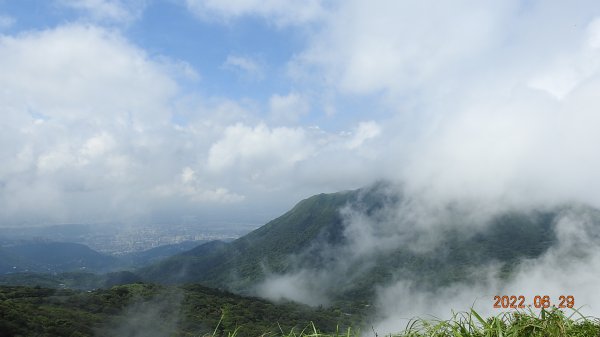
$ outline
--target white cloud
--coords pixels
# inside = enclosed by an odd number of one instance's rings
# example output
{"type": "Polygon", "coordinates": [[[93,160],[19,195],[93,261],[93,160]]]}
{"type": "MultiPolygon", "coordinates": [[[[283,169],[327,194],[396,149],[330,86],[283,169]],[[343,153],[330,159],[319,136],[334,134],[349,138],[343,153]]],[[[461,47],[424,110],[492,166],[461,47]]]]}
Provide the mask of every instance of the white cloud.
{"type": "Polygon", "coordinates": [[[0,30],[4,30],[9,28],[13,26],[16,21],[17,20],[12,17],[7,15],[4,15],[0,14],[0,30]]]}
{"type": "Polygon", "coordinates": [[[301,117],[307,115],[310,110],[310,106],[308,100],[304,97],[297,93],[293,92],[286,95],[277,95],[279,94],[272,95],[269,101],[270,118],[276,123],[281,123],[285,124],[290,123],[297,123],[301,117]]]}
{"type": "Polygon", "coordinates": [[[116,144],[114,140],[111,136],[106,133],[103,133],[92,137],[85,141],[81,150],[81,154],[86,157],[92,158],[100,156],[108,152],[114,148],[116,144]]]}
{"type": "Polygon", "coordinates": [[[145,0],[55,0],[61,5],[85,12],[93,19],[102,21],[106,20],[114,22],[126,23],[131,21],[139,16],[145,5],[145,0]]]}
{"type": "MultiPolygon", "coordinates": [[[[0,71],[3,75],[0,79],[0,112],[4,122],[1,126],[0,151],[5,158],[11,158],[11,164],[0,170],[0,197],[7,205],[0,213],[3,223],[38,221],[47,222],[75,219],[101,221],[106,217],[122,218],[132,214],[118,201],[149,189],[165,172],[153,172],[145,167],[145,157],[156,155],[150,144],[163,136],[157,131],[168,126],[171,115],[169,103],[176,95],[177,86],[163,65],[151,59],[140,49],[130,44],[117,33],[92,26],[70,25],[44,31],[26,33],[16,37],[4,36],[0,37],[0,71]],[[40,204],[61,206],[57,207],[39,207],[40,204]]],[[[131,200],[131,211],[135,213],[150,200],[139,196],[131,200]]]]}
{"type": "Polygon", "coordinates": [[[196,173],[191,167],[187,166],[181,172],[180,180],[170,184],[158,186],[154,189],[154,193],[160,197],[165,198],[171,198],[181,196],[188,198],[194,202],[203,203],[236,203],[244,200],[245,196],[230,192],[227,188],[219,187],[213,189],[203,186],[202,182],[196,173]]]}
{"type": "MultiPolygon", "coordinates": [[[[416,190],[431,189],[447,198],[498,198],[520,200],[578,199],[600,205],[600,196],[589,183],[600,179],[594,172],[600,164],[592,155],[591,145],[600,142],[589,127],[599,122],[592,110],[600,105],[594,93],[599,78],[598,21],[600,7],[596,2],[584,0],[567,7],[558,3],[508,1],[494,4],[465,1],[442,4],[432,1],[382,1],[346,1],[333,8],[319,29],[310,37],[307,49],[292,60],[290,67],[302,82],[342,101],[349,97],[356,101],[358,96],[371,111],[388,116],[381,119],[372,118],[379,125],[384,125],[370,151],[381,150],[380,154],[372,154],[372,158],[388,169],[387,177],[405,181],[416,190]]],[[[347,144],[358,150],[362,139],[358,136],[347,144]]],[[[335,118],[340,118],[344,113],[339,111],[335,118]]]]}
{"type": "Polygon", "coordinates": [[[144,52],[130,45],[117,34],[91,26],[81,26],[73,25],[36,33],[30,33],[16,38],[4,36],[0,40],[2,67],[3,76],[0,82],[7,89],[3,91],[2,99],[5,104],[5,109],[13,109],[21,111],[31,111],[44,116],[51,121],[55,119],[73,121],[88,118],[87,123],[112,124],[116,122],[123,125],[132,124],[139,128],[148,127],[161,119],[168,120],[169,114],[164,108],[166,102],[176,89],[176,84],[158,65],[149,60],[144,52]],[[130,95],[122,95],[126,91],[130,95]]]}
{"type": "Polygon", "coordinates": [[[211,146],[207,162],[208,168],[213,171],[221,171],[233,169],[245,171],[252,180],[263,179],[263,175],[269,176],[293,167],[297,163],[305,159],[314,151],[311,147],[304,130],[300,128],[279,127],[271,129],[264,124],[260,124],[253,128],[240,124],[236,124],[225,129],[223,138],[211,146]]]}
{"type": "Polygon", "coordinates": [[[494,42],[500,20],[516,7],[516,0],[493,4],[464,1],[449,3],[440,3],[433,1],[347,1],[340,4],[337,11],[328,16],[324,29],[315,36],[309,49],[298,58],[302,62],[319,65],[319,70],[327,75],[331,84],[346,92],[359,94],[375,92],[381,90],[409,90],[420,87],[438,79],[440,75],[450,75],[459,70],[467,70],[469,60],[476,60],[485,54],[487,47],[494,42]]]}
{"type": "MultiPolygon", "coordinates": [[[[2,201],[17,191],[23,202],[4,209],[4,217],[25,213],[48,195],[62,202],[56,215],[68,217],[70,212],[84,213],[118,208],[122,200],[131,200],[131,212],[142,215],[162,200],[162,209],[192,211],[203,200],[232,200],[225,196],[246,197],[238,203],[276,203],[270,217],[311,193],[357,187],[382,177],[408,181],[409,188],[435,190],[434,196],[507,198],[507,193],[525,199],[575,198],[600,204],[599,182],[600,162],[595,154],[598,97],[598,20],[600,10],[595,2],[582,0],[571,6],[536,1],[527,6],[517,0],[492,4],[461,1],[448,5],[430,1],[344,1],[326,7],[320,2],[308,2],[306,16],[301,15],[305,2],[255,1],[214,2],[187,1],[188,5],[202,15],[228,20],[255,15],[280,25],[319,21],[306,32],[306,50],[298,52],[291,64],[306,75],[285,94],[270,94],[267,102],[249,102],[194,95],[182,97],[182,81],[199,79],[196,70],[184,61],[151,56],[116,31],[78,24],[0,37],[0,112],[3,118],[0,155],[15,163],[0,167],[2,201]],[[321,93],[334,115],[313,118],[338,132],[293,124],[320,108],[321,93]],[[193,171],[188,181],[181,181],[185,167],[193,171]],[[172,125],[173,116],[182,116],[180,124],[172,125]],[[39,191],[40,195],[31,198],[26,191],[39,191]],[[165,193],[148,193],[163,188],[165,193]]],[[[264,76],[265,65],[250,56],[230,55],[223,65],[252,76],[264,76]]],[[[118,19],[121,7],[126,13],[134,2],[100,1],[69,3],[86,12],[96,7],[118,19]]]]}
{"type": "Polygon", "coordinates": [[[589,23],[584,35],[585,37],[580,46],[576,50],[566,51],[555,57],[529,81],[529,85],[533,88],[543,90],[551,94],[557,98],[562,99],[578,85],[598,73],[600,66],[600,62],[597,57],[600,53],[600,17],[589,23]]]}
{"type": "Polygon", "coordinates": [[[187,7],[202,19],[209,20],[216,18],[223,20],[229,20],[243,16],[256,16],[261,17],[273,22],[278,26],[295,25],[304,24],[316,20],[324,14],[323,1],[319,0],[268,0],[264,1],[256,0],[238,0],[230,1],[208,0],[186,0],[187,7]]]}
{"type": "Polygon", "coordinates": [[[260,80],[264,79],[264,67],[260,63],[260,62],[249,57],[237,56],[233,55],[229,55],[223,64],[223,67],[242,74],[249,78],[260,80]]]}
{"type": "Polygon", "coordinates": [[[289,274],[276,277],[269,277],[264,282],[257,286],[256,292],[261,296],[273,301],[287,301],[291,300],[313,306],[322,305],[327,305],[327,295],[324,289],[320,287],[321,281],[318,274],[304,271],[294,274],[289,274]],[[306,282],[310,280],[313,282],[306,282]]]}
{"type": "MultiPolygon", "coordinates": [[[[366,181],[356,177],[357,172],[364,176],[370,171],[353,162],[354,155],[345,145],[350,136],[341,136],[305,127],[272,127],[260,122],[261,111],[254,111],[251,104],[222,99],[181,94],[179,80],[188,80],[188,65],[159,56],[151,57],[117,32],[91,25],[73,24],[50,29],[0,37],[0,112],[3,122],[0,126],[0,155],[11,163],[0,167],[0,199],[4,206],[0,211],[2,224],[72,222],[135,221],[165,219],[177,221],[178,217],[190,215],[212,216],[232,214],[232,210],[219,207],[237,205],[245,210],[254,205],[270,205],[260,208],[259,216],[246,213],[238,216],[251,221],[265,221],[283,211],[300,198],[324,189],[330,191],[345,187],[349,180],[355,185],[366,181]],[[334,155],[337,163],[346,163],[343,168],[322,169],[334,155]],[[173,115],[181,115],[185,123],[172,123],[173,115]]],[[[274,100],[273,109],[304,107],[292,94],[274,100]]]]}
{"type": "Polygon", "coordinates": [[[376,137],[380,135],[381,131],[381,127],[374,121],[370,121],[366,122],[360,122],[352,139],[348,142],[347,146],[351,149],[355,149],[361,146],[364,142],[368,140],[376,137]]]}

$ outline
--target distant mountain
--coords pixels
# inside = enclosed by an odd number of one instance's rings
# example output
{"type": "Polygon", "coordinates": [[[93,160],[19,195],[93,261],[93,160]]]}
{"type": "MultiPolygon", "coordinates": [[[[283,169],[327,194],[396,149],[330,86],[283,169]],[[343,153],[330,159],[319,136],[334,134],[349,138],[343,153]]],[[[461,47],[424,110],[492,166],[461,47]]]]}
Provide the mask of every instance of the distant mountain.
{"type": "Polygon", "coordinates": [[[1,247],[0,248],[0,274],[10,273],[15,272],[22,272],[37,268],[33,262],[29,261],[22,257],[14,254],[1,247]]]}
{"type": "Polygon", "coordinates": [[[119,262],[116,258],[99,253],[82,244],[61,242],[28,241],[27,242],[5,246],[2,250],[11,257],[11,264],[4,261],[0,267],[0,273],[20,272],[24,271],[35,272],[61,272],[79,270],[97,271],[98,272],[111,270],[119,262]]]}
{"type": "Polygon", "coordinates": [[[188,241],[177,244],[160,246],[144,251],[130,253],[122,256],[116,257],[100,253],[82,244],[66,242],[35,241],[16,241],[6,240],[0,250],[0,275],[11,273],[60,273],[78,271],[82,272],[103,273],[134,268],[139,268],[191,249],[207,241],[188,241]]]}
{"type": "MultiPolygon", "coordinates": [[[[254,231],[230,243],[211,242],[137,271],[145,280],[162,283],[186,283],[195,282],[239,292],[252,292],[253,287],[268,276],[307,270],[317,273],[328,270],[329,294],[339,299],[350,298],[358,300],[371,298],[377,286],[398,279],[407,279],[420,287],[433,289],[456,282],[470,282],[473,270],[483,266],[500,265],[502,275],[507,278],[521,259],[538,257],[555,244],[557,240],[554,229],[557,220],[568,207],[546,210],[506,211],[487,218],[474,230],[466,230],[457,224],[475,221],[459,211],[448,211],[448,217],[441,220],[448,225],[436,226],[436,233],[417,233],[404,218],[411,218],[411,209],[406,207],[408,197],[397,193],[390,193],[384,182],[367,188],[330,194],[319,194],[302,201],[286,213],[254,231]],[[420,250],[405,244],[393,245],[389,248],[375,249],[373,253],[352,259],[346,257],[354,254],[349,248],[343,209],[358,209],[375,223],[386,221],[386,206],[403,204],[405,208],[396,220],[400,219],[406,236],[417,241],[424,235],[438,238],[433,249],[420,250]],[[345,260],[351,261],[344,265],[345,260]]],[[[600,219],[600,211],[584,207],[582,211],[588,212],[596,219],[600,219]]],[[[385,231],[385,227],[372,230],[385,231]]]]}
{"type": "Polygon", "coordinates": [[[119,258],[124,265],[138,268],[178,254],[188,251],[209,241],[210,240],[200,240],[196,241],[186,241],[175,244],[169,244],[160,246],[143,251],[138,252],[134,252],[119,256],[119,258]]]}
{"type": "Polygon", "coordinates": [[[88,224],[62,224],[60,225],[41,226],[31,227],[24,226],[14,227],[0,227],[0,237],[15,240],[30,240],[36,238],[45,238],[52,241],[61,242],[76,242],[83,237],[95,232],[105,229],[108,225],[96,226],[88,224]]]}

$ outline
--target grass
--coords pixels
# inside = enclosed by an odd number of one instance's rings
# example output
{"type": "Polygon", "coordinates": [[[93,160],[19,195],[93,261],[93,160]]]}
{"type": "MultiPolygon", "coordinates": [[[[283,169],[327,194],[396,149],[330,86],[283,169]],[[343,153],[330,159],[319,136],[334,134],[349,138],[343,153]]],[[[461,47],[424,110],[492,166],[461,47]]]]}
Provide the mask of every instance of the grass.
{"type": "Polygon", "coordinates": [[[393,336],[402,337],[423,337],[427,336],[436,337],[567,337],[598,337],[600,333],[600,326],[597,319],[583,316],[576,309],[568,316],[561,310],[554,308],[549,310],[543,309],[537,314],[532,311],[522,311],[506,312],[490,318],[484,319],[475,311],[454,314],[453,318],[449,320],[428,321],[419,319],[411,321],[404,332],[393,336]]]}
{"type": "MultiPolygon", "coordinates": [[[[598,319],[584,316],[574,309],[569,316],[557,308],[542,309],[538,314],[531,310],[525,311],[504,312],[496,316],[484,319],[474,310],[467,312],[455,313],[450,320],[436,320],[414,319],[410,321],[404,331],[396,334],[385,335],[385,337],[600,337],[600,323],[598,319]]],[[[322,333],[312,323],[300,331],[291,330],[288,334],[282,330],[280,335],[266,334],[262,336],[299,337],[379,337],[377,332],[362,333],[358,330],[348,329],[344,331],[337,331],[333,333],[322,333]]],[[[227,333],[227,337],[236,337],[239,328],[232,333],[227,333]]],[[[216,337],[216,328],[213,335],[204,337],[216,337]]]]}

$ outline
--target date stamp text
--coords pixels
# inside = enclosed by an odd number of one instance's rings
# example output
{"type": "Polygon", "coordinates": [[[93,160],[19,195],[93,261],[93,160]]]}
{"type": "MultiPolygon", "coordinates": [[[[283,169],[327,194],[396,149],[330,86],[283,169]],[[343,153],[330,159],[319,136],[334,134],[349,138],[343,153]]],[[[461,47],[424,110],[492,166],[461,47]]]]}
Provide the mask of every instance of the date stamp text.
{"type": "Polygon", "coordinates": [[[573,308],[575,304],[575,300],[573,296],[569,295],[560,295],[557,301],[554,301],[548,295],[537,295],[533,297],[533,304],[526,304],[526,297],[521,295],[501,296],[497,296],[494,296],[494,308],[508,308],[519,309],[528,307],[543,308],[548,308],[552,306],[555,306],[559,308],[573,308]]]}

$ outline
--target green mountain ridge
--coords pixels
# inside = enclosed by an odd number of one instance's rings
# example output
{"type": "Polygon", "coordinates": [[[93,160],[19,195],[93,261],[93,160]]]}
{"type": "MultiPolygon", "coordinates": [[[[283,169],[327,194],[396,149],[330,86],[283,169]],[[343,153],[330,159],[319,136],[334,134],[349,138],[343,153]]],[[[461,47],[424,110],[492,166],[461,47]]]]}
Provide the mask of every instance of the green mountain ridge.
{"type": "MultiPolygon", "coordinates": [[[[177,284],[196,283],[245,295],[262,295],[259,290],[270,280],[290,275],[303,280],[301,285],[310,291],[315,290],[335,303],[371,303],[376,294],[376,289],[400,280],[405,281],[418,289],[431,291],[458,283],[478,282],[481,276],[475,271],[497,265],[501,279],[508,280],[521,261],[539,257],[556,244],[555,224],[566,213],[587,214],[593,222],[600,224],[600,211],[586,206],[572,205],[543,209],[503,211],[485,219],[486,223],[476,226],[477,230],[460,224],[472,221],[463,211],[450,208],[434,232],[419,232],[405,217],[410,219],[411,199],[396,188],[383,182],[361,189],[313,196],[301,201],[286,213],[252,232],[232,242],[211,241],[136,270],[125,271],[133,262],[118,261],[104,271],[102,263],[93,263],[98,254],[84,246],[70,251],[71,244],[47,243],[0,248],[0,267],[7,273],[0,278],[0,284],[13,285],[17,284],[36,285],[59,288],[92,289],[141,281],[163,284],[177,284]],[[356,253],[362,234],[350,234],[348,220],[354,213],[369,219],[360,225],[388,241],[379,248],[378,243],[365,253],[356,253]],[[432,246],[426,249],[414,249],[417,241],[434,237],[432,246]],[[14,270],[11,266],[19,263],[23,266],[33,265],[30,270],[14,270]],[[401,241],[393,241],[398,232],[407,237],[401,241]],[[390,210],[399,210],[395,217],[390,217],[390,210]],[[89,272],[109,272],[99,276],[89,272]],[[83,264],[85,273],[69,271],[80,270],[83,264]],[[41,271],[49,274],[35,274],[41,271]]],[[[159,258],[163,254],[175,254],[185,246],[173,246],[146,252],[140,259],[159,258]]]]}
{"type": "Polygon", "coordinates": [[[96,251],[85,245],[77,243],[34,240],[4,240],[0,250],[0,276],[15,273],[61,273],[78,272],[105,273],[137,268],[153,263],[177,254],[185,252],[207,241],[189,241],[161,246],[138,252],[134,252],[116,256],[109,255],[96,251]]]}
{"type": "MultiPolygon", "coordinates": [[[[309,270],[317,274],[331,269],[333,275],[345,257],[346,244],[344,215],[339,212],[343,209],[357,209],[373,219],[384,219],[385,206],[400,204],[407,197],[391,192],[386,184],[381,183],[364,189],[327,194],[319,194],[301,201],[289,211],[254,231],[230,243],[211,242],[136,271],[144,280],[166,284],[181,283],[200,283],[211,287],[224,288],[238,293],[253,294],[256,286],[270,276],[309,270]]],[[[491,217],[480,230],[468,232],[453,224],[464,220],[459,212],[447,219],[448,225],[442,227],[435,235],[441,238],[434,249],[425,250],[421,252],[402,245],[352,260],[349,266],[339,269],[339,274],[329,278],[331,285],[322,285],[333,298],[339,300],[367,301],[373,297],[376,287],[400,279],[409,281],[422,289],[432,290],[458,282],[475,282],[477,276],[472,271],[481,267],[495,264],[500,266],[501,277],[508,278],[520,261],[540,256],[556,243],[554,225],[564,212],[573,208],[566,206],[547,210],[515,210],[502,212],[491,217]]],[[[583,206],[579,211],[591,213],[595,219],[600,219],[599,211],[583,206]]],[[[408,226],[405,230],[409,233],[412,229],[408,226]]]]}
{"type": "Polygon", "coordinates": [[[229,284],[232,278],[237,278],[240,283],[233,288],[240,289],[255,282],[262,272],[262,265],[266,264],[275,271],[285,272],[288,266],[287,259],[290,255],[300,253],[314,243],[315,238],[324,237],[334,238],[340,235],[341,220],[337,211],[357,195],[352,192],[340,192],[331,194],[320,194],[301,201],[289,211],[252,232],[230,243],[212,242],[202,245],[187,252],[174,256],[149,267],[138,270],[139,274],[147,280],[168,283],[198,282],[217,287],[229,284]]]}
{"type": "Polygon", "coordinates": [[[13,244],[0,247],[0,275],[4,274],[28,272],[49,273],[72,271],[86,271],[101,272],[108,271],[115,268],[118,263],[118,259],[110,256],[99,253],[86,246],[81,244],[61,242],[47,242],[31,241],[13,244]]]}

